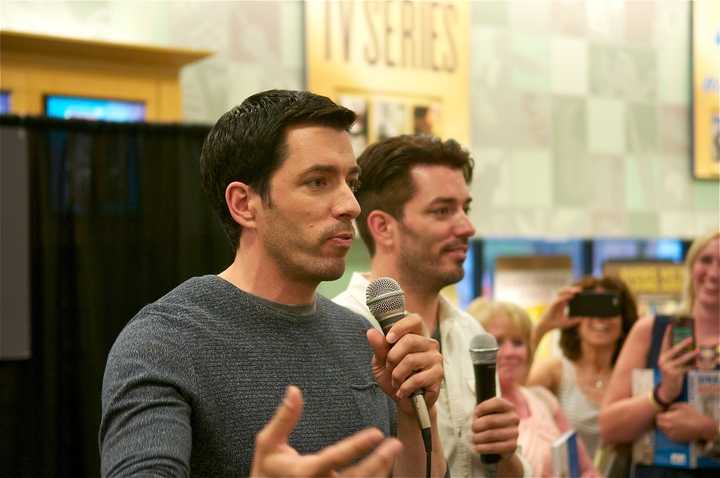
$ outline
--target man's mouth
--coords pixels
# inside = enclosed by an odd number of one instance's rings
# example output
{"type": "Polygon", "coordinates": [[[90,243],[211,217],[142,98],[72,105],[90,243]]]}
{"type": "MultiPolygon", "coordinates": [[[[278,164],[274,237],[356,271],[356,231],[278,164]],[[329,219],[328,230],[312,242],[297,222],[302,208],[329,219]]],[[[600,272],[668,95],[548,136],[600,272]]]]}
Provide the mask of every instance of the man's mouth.
{"type": "Polygon", "coordinates": [[[335,245],[348,248],[352,245],[354,234],[352,229],[348,231],[339,232],[335,233],[329,237],[328,237],[327,241],[335,245]]]}

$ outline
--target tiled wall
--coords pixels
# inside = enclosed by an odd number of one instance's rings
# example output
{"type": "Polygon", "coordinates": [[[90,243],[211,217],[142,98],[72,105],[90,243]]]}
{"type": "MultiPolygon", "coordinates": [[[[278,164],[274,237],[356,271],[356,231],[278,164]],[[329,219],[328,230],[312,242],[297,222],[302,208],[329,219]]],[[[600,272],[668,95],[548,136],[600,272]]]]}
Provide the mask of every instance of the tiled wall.
{"type": "Polygon", "coordinates": [[[474,219],[480,235],[581,236],[690,236],[718,227],[719,183],[694,181],[690,173],[690,3],[680,0],[649,0],[541,1],[485,1],[472,3],[472,150],[477,161],[475,191],[474,219]]]}
{"type": "MultiPolygon", "coordinates": [[[[474,1],[472,6],[471,53],[472,151],[476,159],[473,216],[479,235],[551,237],[608,236],[690,236],[719,227],[719,183],[694,181],[690,173],[690,3],[683,0],[515,0],[511,1],[474,1]]],[[[208,123],[250,94],[268,88],[302,88],[304,84],[303,30],[303,3],[296,1],[159,2],[116,0],[90,2],[21,2],[4,0],[0,5],[0,27],[78,37],[211,50],[217,55],[182,70],[184,108],[187,120],[208,123]]]]}

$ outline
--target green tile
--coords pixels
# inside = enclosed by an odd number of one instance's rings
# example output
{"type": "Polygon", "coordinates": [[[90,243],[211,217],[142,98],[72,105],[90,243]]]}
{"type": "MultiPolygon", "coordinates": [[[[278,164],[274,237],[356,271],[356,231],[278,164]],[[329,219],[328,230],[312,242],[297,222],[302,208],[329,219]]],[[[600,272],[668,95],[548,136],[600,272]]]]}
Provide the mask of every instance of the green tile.
{"type": "Polygon", "coordinates": [[[638,101],[651,102],[657,97],[657,76],[656,51],[648,47],[628,47],[591,43],[589,49],[589,78],[591,95],[626,99],[638,101]]]}
{"type": "Polygon", "coordinates": [[[513,207],[552,207],[553,189],[552,165],[550,154],[543,151],[516,151],[512,154],[510,175],[513,194],[513,207]]]}
{"type": "Polygon", "coordinates": [[[587,123],[588,137],[588,152],[595,153],[621,154],[625,152],[625,105],[622,101],[611,99],[589,98],[588,103],[587,123]]]}
{"type": "Polygon", "coordinates": [[[512,85],[523,91],[542,92],[548,92],[550,88],[549,61],[549,40],[548,36],[524,34],[512,32],[512,85]]]}
{"type": "Polygon", "coordinates": [[[720,208],[720,183],[717,181],[706,181],[694,180],[692,187],[694,199],[694,204],[696,209],[711,210],[720,208]]]}
{"type": "Polygon", "coordinates": [[[586,95],[588,91],[588,46],[584,40],[568,37],[557,36],[552,39],[551,44],[551,81],[553,93],[569,95],[586,95]]]}
{"type": "Polygon", "coordinates": [[[623,96],[623,92],[622,85],[618,77],[618,66],[621,62],[621,58],[619,47],[595,43],[591,43],[588,48],[588,60],[589,90],[591,94],[597,96],[618,98],[623,96]]]}
{"type": "Polygon", "coordinates": [[[591,176],[592,203],[594,208],[620,211],[625,208],[624,195],[625,195],[624,184],[625,178],[623,174],[618,173],[623,170],[623,166],[624,159],[618,155],[590,155],[588,159],[591,167],[583,173],[591,176]]]}
{"type": "Polygon", "coordinates": [[[626,103],[626,127],[627,151],[631,153],[641,153],[657,151],[658,147],[658,115],[656,106],[638,103],[626,103]]]}
{"type": "Polygon", "coordinates": [[[491,1],[493,0],[483,0],[481,1],[475,1],[471,2],[471,17],[473,26],[474,25],[507,26],[509,14],[508,13],[509,2],[505,0],[491,1]]]}
{"type": "Polygon", "coordinates": [[[627,211],[647,211],[657,208],[654,201],[655,193],[655,165],[652,157],[627,155],[625,163],[625,206],[627,211]]]}
{"type": "Polygon", "coordinates": [[[660,230],[660,220],[657,212],[628,212],[626,219],[626,233],[631,236],[650,237],[657,236],[660,230]]]}
{"type": "Polygon", "coordinates": [[[657,76],[657,95],[662,102],[671,104],[690,105],[692,98],[691,80],[692,76],[690,56],[690,47],[688,42],[684,42],[680,44],[670,43],[663,41],[655,52],[657,64],[656,72],[657,76]]]}

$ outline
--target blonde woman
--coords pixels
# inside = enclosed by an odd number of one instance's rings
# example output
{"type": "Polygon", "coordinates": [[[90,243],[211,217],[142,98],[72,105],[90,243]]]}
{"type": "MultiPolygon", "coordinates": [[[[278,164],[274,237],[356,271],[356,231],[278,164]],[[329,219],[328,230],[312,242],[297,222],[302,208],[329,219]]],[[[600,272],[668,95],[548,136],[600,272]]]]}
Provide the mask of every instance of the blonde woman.
{"type": "MultiPolygon", "coordinates": [[[[520,418],[518,444],[524,456],[530,464],[534,476],[553,477],[551,462],[551,444],[570,428],[568,422],[555,397],[545,387],[524,387],[534,352],[531,346],[532,324],[527,312],[512,303],[494,302],[479,307],[472,304],[467,311],[476,316],[486,330],[497,338],[499,349],[497,359],[497,371],[503,398],[513,403],[520,418]]],[[[578,440],[582,473],[582,477],[594,477],[598,475],[586,453],[582,440],[578,440]]]]}
{"type": "MultiPolygon", "coordinates": [[[[620,353],[604,398],[599,419],[602,440],[608,444],[631,443],[652,427],[657,426],[671,439],[678,442],[698,442],[705,445],[710,453],[717,453],[720,448],[718,423],[711,417],[701,414],[685,403],[674,403],[681,393],[687,371],[699,365],[703,368],[718,369],[718,347],[720,343],[720,230],[695,240],[686,257],[686,279],[684,312],[691,314],[694,320],[694,338],[697,348],[687,351],[693,340],[688,338],[672,347],[670,343],[669,329],[667,317],[643,317],[632,329],[620,353]],[[655,368],[660,370],[662,380],[651,395],[632,396],[631,374],[634,368],[655,368]]],[[[718,470],[694,470],[636,465],[635,477],[694,477],[717,476],[718,470]]]]}

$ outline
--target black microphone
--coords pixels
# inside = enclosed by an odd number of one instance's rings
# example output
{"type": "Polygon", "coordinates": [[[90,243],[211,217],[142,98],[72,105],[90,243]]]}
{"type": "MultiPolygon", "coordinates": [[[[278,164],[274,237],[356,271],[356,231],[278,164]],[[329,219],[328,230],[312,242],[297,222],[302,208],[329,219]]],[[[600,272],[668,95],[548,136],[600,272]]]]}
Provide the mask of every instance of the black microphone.
{"type": "MultiPolygon", "coordinates": [[[[366,290],[366,303],[371,313],[379,323],[384,334],[387,334],[394,324],[406,316],[405,305],[405,296],[397,281],[388,277],[382,277],[370,283],[366,290]]],[[[410,397],[414,407],[423,438],[424,445],[427,452],[432,451],[431,426],[430,418],[427,406],[421,390],[417,390],[410,397]]]]}
{"type": "MultiPolygon", "coordinates": [[[[496,396],[496,357],[498,350],[498,345],[496,340],[492,335],[485,333],[481,333],[472,338],[470,345],[470,353],[474,369],[476,392],[476,405],[496,396]]],[[[500,455],[496,454],[481,454],[481,460],[483,464],[494,464],[500,461],[500,455]]]]}

